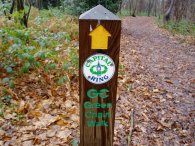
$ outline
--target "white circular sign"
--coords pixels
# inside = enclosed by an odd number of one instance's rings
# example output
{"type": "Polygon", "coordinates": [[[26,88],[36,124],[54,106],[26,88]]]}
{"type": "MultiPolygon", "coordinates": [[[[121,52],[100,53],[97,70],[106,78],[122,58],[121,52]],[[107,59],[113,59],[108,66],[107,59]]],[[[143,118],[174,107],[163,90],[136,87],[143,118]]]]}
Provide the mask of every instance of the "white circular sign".
{"type": "Polygon", "coordinates": [[[115,72],[115,65],[113,61],[109,56],[104,54],[99,53],[94,55],[93,55],[86,59],[86,60],[83,65],[83,72],[86,79],[90,82],[96,84],[102,84],[108,82],[113,76],[115,72]]]}

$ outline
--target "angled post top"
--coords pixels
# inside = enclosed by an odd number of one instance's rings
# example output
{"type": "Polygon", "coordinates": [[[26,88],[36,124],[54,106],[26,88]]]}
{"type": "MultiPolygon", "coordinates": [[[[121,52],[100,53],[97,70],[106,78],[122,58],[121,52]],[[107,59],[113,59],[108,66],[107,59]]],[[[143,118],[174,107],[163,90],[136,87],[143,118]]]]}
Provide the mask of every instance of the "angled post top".
{"type": "Polygon", "coordinates": [[[106,8],[101,5],[97,5],[97,6],[91,9],[80,15],[79,20],[121,20],[121,19],[110,11],[106,9],[106,8]]]}

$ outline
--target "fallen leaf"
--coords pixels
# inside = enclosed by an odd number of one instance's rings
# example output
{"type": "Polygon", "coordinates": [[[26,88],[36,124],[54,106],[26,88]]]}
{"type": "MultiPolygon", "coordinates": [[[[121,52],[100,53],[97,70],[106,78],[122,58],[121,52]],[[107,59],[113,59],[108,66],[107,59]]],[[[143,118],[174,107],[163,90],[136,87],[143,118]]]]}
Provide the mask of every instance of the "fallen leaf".
{"type": "Polygon", "coordinates": [[[59,116],[52,116],[49,114],[46,114],[42,115],[40,118],[39,116],[39,121],[34,122],[33,124],[37,127],[46,127],[50,125],[58,120],[59,120],[59,116]]]}
{"type": "Polygon", "coordinates": [[[48,130],[46,134],[46,136],[50,138],[55,136],[55,135],[57,131],[53,129],[49,130],[48,130]]]}
{"type": "Polygon", "coordinates": [[[73,105],[73,101],[67,100],[64,104],[66,108],[71,108],[73,105]]]}
{"type": "Polygon", "coordinates": [[[37,118],[42,116],[42,112],[37,110],[33,110],[29,112],[28,115],[29,118],[37,118]]]}
{"type": "Polygon", "coordinates": [[[24,141],[22,144],[22,146],[33,146],[33,141],[31,140],[27,141],[24,141]]]}
{"type": "Polygon", "coordinates": [[[0,130],[0,137],[3,137],[5,135],[5,131],[1,129],[0,130]]]}
{"type": "Polygon", "coordinates": [[[70,128],[74,128],[74,129],[78,127],[78,125],[79,127],[78,122],[72,122],[70,128]]]}
{"type": "Polygon", "coordinates": [[[18,112],[21,113],[27,113],[27,112],[29,108],[29,104],[26,104],[24,100],[21,100],[19,104],[19,107],[18,112]]]}
{"type": "Polygon", "coordinates": [[[59,138],[64,139],[66,141],[69,136],[70,136],[72,132],[68,129],[65,129],[65,130],[57,132],[56,136],[59,138]]]}
{"type": "Polygon", "coordinates": [[[167,98],[171,99],[175,98],[170,94],[165,95],[167,96],[167,98]]]}
{"type": "Polygon", "coordinates": [[[38,135],[37,138],[41,140],[42,140],[42,141],[47,139],[46,133],[45,132],[43,133],[38,135]]]}
{"type": "Polygon", "coordinates": [[[160,93],[159,89],[153,89],[153,92],[156,93],[160,93]]]}
{"type": "Polygon", "coordinates": [[[149,121],[149,120],[148,116],[144,113],[141,114],[145,117],[146,122],[147,121],[149,121]]]}
{"type": "Polygon", "coordinates": [[[28,133],[30,134],[23,134],[21,138],[21,141],[25,141],[34,139],[35,135],[34,137],[33,133],[28,133]]]}
{"type": "Polygon", "coordinates": [[[174,83],[170,80],[166,80],[164,81],[170,84],[172,84],[174,83]]]}
{"type": "Polygon", "coordinates": [[[167,119],[163,118],[159,121],[158,122],[163,126],[168,128],[172,128],[170,127],[172,126],[174,122],[170,121],[167,121],[167,119]]]}
{"type": "Polygon", "coordinates": [[[187,130],[183,130],[181,131],[180,132],[180,136],[181,136],[185,137],[189,135],[187,130]]]}
{"type": "Polygon", "coordinates": [[[6,120],[15,119],[15,114],[13,112],[12,114],[8,113],[4,113],[4,117],[6,120]]]}
{"type": "Polygon", "coordinates": [[[75,114],[72,114],[70,118],[72,121],[76,121],[79,122],[79,116],[75,114]]]}

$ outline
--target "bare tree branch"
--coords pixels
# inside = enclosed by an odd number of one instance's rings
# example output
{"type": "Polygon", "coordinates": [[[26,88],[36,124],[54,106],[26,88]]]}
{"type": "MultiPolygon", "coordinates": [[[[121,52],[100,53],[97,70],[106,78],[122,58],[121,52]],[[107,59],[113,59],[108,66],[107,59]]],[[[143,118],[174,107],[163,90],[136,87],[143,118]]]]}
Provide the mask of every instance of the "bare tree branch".
{"type": "Polygon", "coordinates": [[[27,15],[26,13],[26,17],[27,23],[29,18],[29,17],[32,5],[31,0],[29,3],[29,9],[27,15]]]}

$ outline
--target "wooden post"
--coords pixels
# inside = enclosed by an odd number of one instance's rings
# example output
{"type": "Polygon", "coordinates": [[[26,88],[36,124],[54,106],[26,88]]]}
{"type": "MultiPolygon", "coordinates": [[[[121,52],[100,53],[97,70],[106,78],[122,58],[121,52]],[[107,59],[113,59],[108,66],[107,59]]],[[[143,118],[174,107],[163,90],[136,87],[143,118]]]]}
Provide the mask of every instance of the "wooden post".
{"type": "Polygon", "coordinates": [[[81,15],[79,19],[79,62],[80,102],[80,146],[112,146],[113,144],[114,127],[115,115],[116,102],[117,86],[118,68],[119,62],[120,40],[121,30],[121,20],[115,15],[102,6],[99,5],[81,15]]]}

